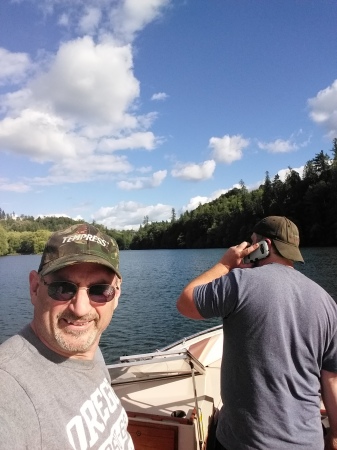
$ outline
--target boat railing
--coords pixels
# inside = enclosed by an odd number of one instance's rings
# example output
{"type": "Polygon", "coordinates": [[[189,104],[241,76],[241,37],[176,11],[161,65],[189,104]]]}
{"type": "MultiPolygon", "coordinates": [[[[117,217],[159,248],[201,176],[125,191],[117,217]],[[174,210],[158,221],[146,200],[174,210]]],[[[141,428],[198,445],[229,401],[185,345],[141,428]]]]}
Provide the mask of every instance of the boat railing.
{"type": "Polygon", "coordinates": [[[190,376],[192,372],[196,374],[205,374],[205,368],[201,362],[196,358],[186,349],[180,349],[178,350],[169,350],[164,352],[156,351],[158,352],[126,356],[120,358],[120,363],[109,365],[107,367],[111,376],[112,384],[128,383],[145,380],[176,376],[190,376]]]}
{"type": "Polygon", "coordinates": [[[176,346],[180,344],[184,344],[186,342],[202,336],[205,335],[209,335],[213,332],[217,332],[219,330],[223,328],[223,325],[218,325],[204,330],[203,330],[192,335],[190,335],[168,345],[160,349],[160,351],[165,351],[165,352],[176,346]]]}

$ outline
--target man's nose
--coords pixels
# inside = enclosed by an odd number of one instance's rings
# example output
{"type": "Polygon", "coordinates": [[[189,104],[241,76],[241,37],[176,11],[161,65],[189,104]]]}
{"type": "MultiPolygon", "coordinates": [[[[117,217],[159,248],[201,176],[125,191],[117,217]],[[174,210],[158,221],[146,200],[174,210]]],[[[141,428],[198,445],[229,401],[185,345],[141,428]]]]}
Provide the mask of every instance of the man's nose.
{"type": "Polygon", "coordinates": [[[69,309],[71,309],[76,315],[80,317],[85,315],[89,313],[91,311],[92,307],[88,293],[88,288],[86,287],[79,287],[77,292],[76,294],[71,301],[69,305],[69,309]]]}

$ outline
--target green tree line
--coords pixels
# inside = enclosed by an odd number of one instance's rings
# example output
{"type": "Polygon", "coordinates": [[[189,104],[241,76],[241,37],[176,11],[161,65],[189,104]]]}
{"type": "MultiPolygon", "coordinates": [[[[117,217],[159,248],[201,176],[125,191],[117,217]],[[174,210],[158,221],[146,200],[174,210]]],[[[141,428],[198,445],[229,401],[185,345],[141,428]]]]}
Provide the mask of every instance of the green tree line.
{"type": "MultiPolygon", "coordinates": [[[[170,221],[153,222],[146,216],[138,231],[109,229],[93,222],[95,226],[116,239],[120,249],[165,249],[188,248],[209,248],[228,247],[243,240],[249,240],[252,227],[260,219],[269,215],[284,215],[296,223],[300,230],[301,246],[337,246],[337,138],[334,138],[330,156],[322,150],[306,163],[302,177],[290,167],[287,176],[283,182],[277,174],[272,180],[267,171],[263,185],[249,192],[241,179],[239,188],[234,188],[213,201],[199,206],[194,211],[187,211],[178,218],[173,208],[170,221]]],[[[80,222],[64,217],[58,218],[54,217],[36,218],[22,215],[19,219],[14,219],[12,214],[7,214],[0,207],[0,256],[15,253],[25,254],[42,252],[45,243],[52,232],[80,222]]]]}

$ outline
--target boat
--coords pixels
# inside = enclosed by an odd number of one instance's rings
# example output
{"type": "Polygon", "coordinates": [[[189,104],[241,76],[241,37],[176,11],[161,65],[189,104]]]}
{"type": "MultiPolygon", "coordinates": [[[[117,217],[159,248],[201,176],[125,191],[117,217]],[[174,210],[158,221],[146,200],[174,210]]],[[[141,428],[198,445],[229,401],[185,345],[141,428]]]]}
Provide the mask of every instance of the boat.
{"type": "Polygon", "coordinates": [[[128,429],[133,439],[136,450],[200,450],[205,447],[209,428],[215,413],[221,405],[220,388],[220,371],[223,341],[222,325],[220,325],[180,340],[154,353],[141,354],[121,357],[120,362],[107,366],[112,380],[112,387],[121,401],[127,413],[129,421],[128,429]]]}
{"type": "MultiPolygon", "coordinates": [[[[214,444],[216,416],[222,404],[220,393],[220,373],[223,345],[223,337],[222,324],[182,339],[155,352],[121,357],[119,363],[107,365],[112,381],[112,386],[125,409],[129,420],[128,430],[132,437],[136,450],[211,450],[214,444]]],[[[322,426],[325,430],[329,425],[323,403],[321,409],[322,426]]]]}

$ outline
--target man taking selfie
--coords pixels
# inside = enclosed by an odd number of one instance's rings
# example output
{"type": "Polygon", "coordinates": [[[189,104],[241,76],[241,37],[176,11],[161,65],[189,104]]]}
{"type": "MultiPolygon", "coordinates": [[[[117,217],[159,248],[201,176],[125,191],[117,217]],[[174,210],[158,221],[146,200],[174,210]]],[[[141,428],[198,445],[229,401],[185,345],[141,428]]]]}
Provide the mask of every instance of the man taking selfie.
{"type": "Polygon", "coordinates": [[[31,302],[34,308],[33,320],[18,334],[4,342],[0,347],[0,448],[20,450],[83,449],[110,449],[133,450],[134,446],[127,430],[127,416],[110,384],[110,377],[98,345],[102,334],[109,324],[121,293],[121,276],[119,270],[119,253],[116,241],[91,225],[84,223],[53,234],[46,244],[38,271],[31,271],[29,277],[31,302]]]}

